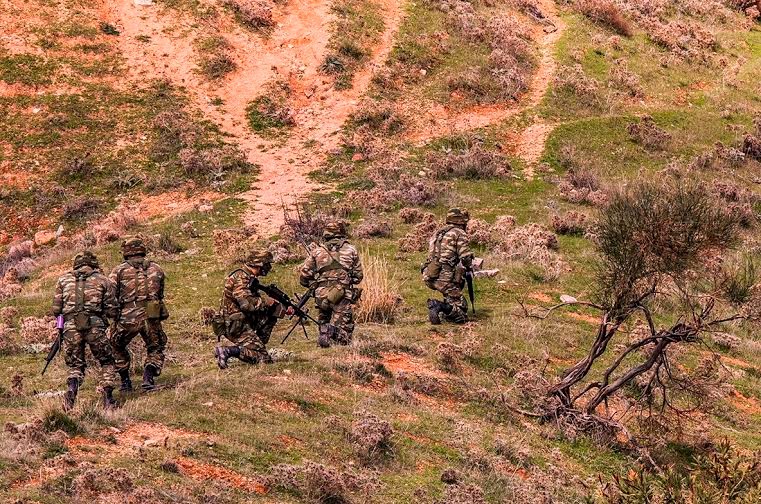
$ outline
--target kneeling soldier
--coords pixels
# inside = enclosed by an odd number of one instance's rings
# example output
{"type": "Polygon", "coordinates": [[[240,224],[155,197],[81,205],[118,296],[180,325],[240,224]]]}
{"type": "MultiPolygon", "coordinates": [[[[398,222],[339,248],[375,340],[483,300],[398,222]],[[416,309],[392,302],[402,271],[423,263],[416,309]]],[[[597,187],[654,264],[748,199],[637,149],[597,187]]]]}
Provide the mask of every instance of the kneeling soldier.
{"type": "Polygon", "coordinates": [[[221,319],[214,323],[215,334],[219,337],[223,336],[235,345],[229,346],[218,345],[215,350],[218,366],[222,369],[227,368],[229,358],[234,357],[250,364],[273,362],[266,347],[277,320],[285,315],[286,311],[280,303],[267,297],[263,297],[261,293],[250,288],[253,279],[267,275],[271,269],[273,256],[266,248],[257,248],[249,253],[243,262],[243,266],[229,274],[225,282],[220,312],[221,319]]]}
{"type": "Polygon", "coordinates": [[[112,408],[115,404],[112,394],[116,379],[112,349],[106,333],[109,318],[113,318],[116,313],[116,302],[113,283],[105,276],[100,273],[98,261],[95,255],[85,250],[74,258],[73,270],[60,277],[57,284],[52,309],[53,316],[64,316],[63,349],[65,362],[69,370],[67,383],[68,389],[64,396],[64,409],[71,409],[75,402],[79,388],[84,378],[86,366],[85,348],[88,344],[92,354],[101,367],[100,383],[103,393],[104,408],[112,408]]]}
{"type": "Polygon", "coordinates": [[[131,356],[127,346],[139,334],[145,345],[147,355],[144,365],[142,389],[147,391],[155,388],[155,377],[160,375],[163,365],[167,338],[161,322],[169,317],[164,302],[165,273],[160,266],[145,257],[147,252],[144,242],[139,238],[132,238],[124,241],[122,245],[123,262],[112,271],[110,277],[115,286],[119,311],[112,337],[116,367],[121,379],[121,391],[132,391],[130,375],[131,356]]]}
{"type": "Polygon", "coordinates": [[[318,320],[320,324],[319,345],[326,348],[332,343],[347,345],[351,343],[354,329],[353,307],[360,299],[361,289],[356,286],[363,280],[363,269],[357,249],[347,241],[346,225],[336,220],[327,224],[323,233],[323,244],[313,248],[300,270],[300,282],[302,286],[316,289],[314,295],[319,314],[318,320]]]}
{"type": "Polygon", "coordinates": [[[446,320],[456,323],[464,323],[468,321],[467,310],[467,302],[462,293],[465,282],[465,272],[471,269],[474,256],[469,247],[469,238],[466,232],[469,214],[465,209],[453,208],[447,212],[446,225],[437,231],[435,235],[430,239],[428,257],[421,270],[425,284],[431,289],[443,293],[444,301],[428,299],[429,321],[435,325],[441,324],[441,313],[445,316],[446,320]]]}

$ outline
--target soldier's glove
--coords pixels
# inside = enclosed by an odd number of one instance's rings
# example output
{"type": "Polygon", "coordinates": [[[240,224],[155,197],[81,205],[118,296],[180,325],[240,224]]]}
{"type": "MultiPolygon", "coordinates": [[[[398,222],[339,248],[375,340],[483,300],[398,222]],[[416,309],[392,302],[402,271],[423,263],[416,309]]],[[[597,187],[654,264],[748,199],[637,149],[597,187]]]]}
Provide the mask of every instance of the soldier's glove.
{"type": "Polygon", "coordinates": [[[295,313],[295,311],[293,307],[291,306],[289,306],[286,310],[285,314],[287,315],[285,316],[292,317],[295,313]]]}

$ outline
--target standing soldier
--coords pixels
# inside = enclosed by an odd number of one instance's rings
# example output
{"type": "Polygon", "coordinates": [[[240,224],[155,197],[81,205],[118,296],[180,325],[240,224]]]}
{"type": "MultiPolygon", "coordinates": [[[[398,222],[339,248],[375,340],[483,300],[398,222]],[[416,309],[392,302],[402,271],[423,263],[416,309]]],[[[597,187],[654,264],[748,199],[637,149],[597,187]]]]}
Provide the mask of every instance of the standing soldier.
{"type": "Polygon", "coordinates": [[[359,255],[355,247],[348,242],[345,223],[331,220],[326,226],[323,233],[323,243],[313,248],[300,270],[300,282],[302,286],[315,289],[314,293],[317,307],[319,311],[320,332],[318,341],[321,347],[327,347],[333,342],[344,345],[351,344],[354,329],[353,306],[360,300],[362,289],[356,286],[363,280],[363,270],[359,255]]]}
{"type": "Polygon", "coordinates": [[[124,261],[113,270],[110,276],[115,285],[119,312],[112,335],[112,342],[116,363],[116,367],[121,379],[121,391],[132,391],[130,375],[131,356],[128,347],[133,338],[139,334],[144,342],[147,356],[144,365],[142,389],[148,391],[155,389],[155,377],[160,375],[163,365],[167,338],[161,322],[169,317],[164,302],[165,273],[155,262],[146,259],[146,246],[141,238],[131,238],[124,241],[121,246],[124,261]]]}
{"type": "Polygon", "coordinates": [[[445,316],[446,320],[456,323],[464,323],[468,321],[467,310],[467,302],[462,293],[465,282],[465,273],[471,269],[474,255],[469,248],[469,238],[466,232],[469,215],[467,209],[453,208],[447,212],[446,225],[442,228],[430,239],[428,257],[421,270],[424,281],[429,288],[443,294],[444,301],[428,299],[429,321],[435,325],[441,324],[441,313],[445,316]]]}
{"type": "Polygon", "coordinates": [[[64,316],[63,349],[65,362],[69,370],[67,383],[68,389],[64,396],[64,409],[68,410],[72,408],[75,402],[79,388],[84,378],[86,366],[85,347],[89,345],[91,352],[101,367],[100,387],[102,388],[104,407],[108,409],[116,405],[112,395],[116,379],[112,349],[106,333],[109,318],[113,319],[116,313],[116,302],[113,284],[108,278],[100,273],[98,261],[95,255],[89,251],[84,251],[75,257],[72,270],[59,278],[52,307],[53,316],[64,316]]]}
{"type": "Polygon", "coordinates": [[[253,279],[267,275],[271,271],[273,255],[264,247],[252,250],[243,261],[243,266],[229,274],[225,282],[221,308],[221,320],[217,320],[213,323],[214,331],[218,338],[224,336],[235,345],[229,346],[218,345],[214,350],[220,370],[227,368],[229,358],[234,357],[250,364],[273,362],[266,347],[278,318],[284,317],[285,311],[280,303],[267,297],[262,297],[261,293],[250,288],[253,279]]]}

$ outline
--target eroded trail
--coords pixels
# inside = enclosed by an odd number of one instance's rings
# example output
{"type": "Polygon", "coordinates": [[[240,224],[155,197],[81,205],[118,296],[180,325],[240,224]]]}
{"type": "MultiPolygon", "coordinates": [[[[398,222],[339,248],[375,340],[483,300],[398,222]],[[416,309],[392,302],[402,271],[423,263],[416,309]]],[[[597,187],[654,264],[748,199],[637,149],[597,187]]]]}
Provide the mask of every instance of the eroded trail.
{"type": "Polygon", "coordinates": [[[263,237],[277,232],[283,220],[282,205],[293,203],[318,187],[306,175],[321,166],[328,151],[339,144],[338,132],[369,83],[373,68],[385,60],[402,17],[402,0],[380,0],[385,16],[385,31],[367,66],[355,76],[353,89],[337,92],[329,79],[318,72],[330,38],[331,0],[307,0],[292,2],[273,13],[277,26],[268,38],[243,29],[228,17],[220,16],[213,21],[213,31],[223,33],[232,47],[237,69],[220,82],[210,83],[196,72],[196,20],[156,6],[135,6],[132,0],[103,3],[102,16],[115,22],[122,32],[119,41],[133,81],[164,77],[177,85],[185,87],[196,105],[208,119],[214,122],[242,148],[250,161],[261,168],[259,179],[251,190],[240,196],[251,204],[245,223],[256,225],[263,237]],[[293,88],[292,104],[296,113],[296,124],[284,142],[267,141],[253,133],[247,126],[246,109],[249,102],[261,93],[264,85],[275,78],[285,78],[293,88]],[[223,106],[214,105],[221,99],[223,106]]]}
{"type": "MultiPolygon", "coordinates": [[[[539,48],[539,60],[537,68],[527,92],[518,103],[473,107],[452,113],[442,108],[434,111],[422,127],[413,132],[410,139],[416,143],[423,144],[434,138],[480,128],[503,121],[539,106],[546,95],[557,70],[557,64],[555,55],[556,45],[565,32],[566,26],[560,15],[554,0],[538,0],[537,5],[546,19],[544,23],[539,23],[535,29],[535,35],[539,48]]],[[[537,116],[532,124],[515,136],[512,148],[513,152],[527,162],[528,168],[526,172],[527,177],[532,177],[534,165],[540,158],[544,148],[544,144],[555,125],[546,124],[537,116]]]]}

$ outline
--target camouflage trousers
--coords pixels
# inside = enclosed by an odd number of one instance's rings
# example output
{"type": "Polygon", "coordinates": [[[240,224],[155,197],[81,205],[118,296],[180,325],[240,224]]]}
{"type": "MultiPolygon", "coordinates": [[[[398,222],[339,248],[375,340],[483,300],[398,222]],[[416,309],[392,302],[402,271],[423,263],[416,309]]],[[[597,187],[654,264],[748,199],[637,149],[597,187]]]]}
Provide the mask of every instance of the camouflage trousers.
{"type": "Polygon", "coordinates": [[[93,327],[87,330],[79,331],[70,328],[63,333],[63,350],[65,363],[69,369],[68,377],[77,379],[81,383],[85,376],[86,364],[85,350],[88,345],[95,360],[99,363],[101,370],[100,387],[114,387],[117,381],[111,345],[107,336],[105,328],[101,327],[93,327]]]}
{"type": "Polygon", "coordinates": [[[462,292],[463,286],[450,281],[446,281],[436,280],[437,281],[427,283],[428,288],[439,292],[443,295],[445,303],[452,307],[451,313],[446,315],[446,319],[451,322],[458,323],[463,323],[468,321],[467,313],[468,309],[467,301],[462,292]]]}
{"type": "Polygon", "coordinates": [[[160,375],[165,358],[164,353],[167,343],[167,337],[164,331],[160,320],[147,320],[138,324],[117,324],[112,335],[111,342],[113,349],[117,371],[128,370],[131,364],[131,355],[128,348],[131,341],[138,335],[142,338],[146,349],[146,359],[144,365],[150,365],[156,369],[156,375],[160,375]]]}
{"type": "Polygon", "coordinates": [[[225,337],[239,348],[241,361],[252,364],[261,363],[271,363],[272,359],[267,351],[266,346],[277,321],[276,317],[268,317],[254,328],[248,323],[244,323],[241,332],[233,331],[225,337]]]}
{"type": "Polygon", "coordinates": [[[346,298],[331,306],[328,301],[317,298],[318,313],[318,321],[322,324],[330,324],[336,327],[336,333],[330,337],[339,344],[347,345],[351,343],[355,326],[354,321],[353,306],[353,302],[346,298]]]}

